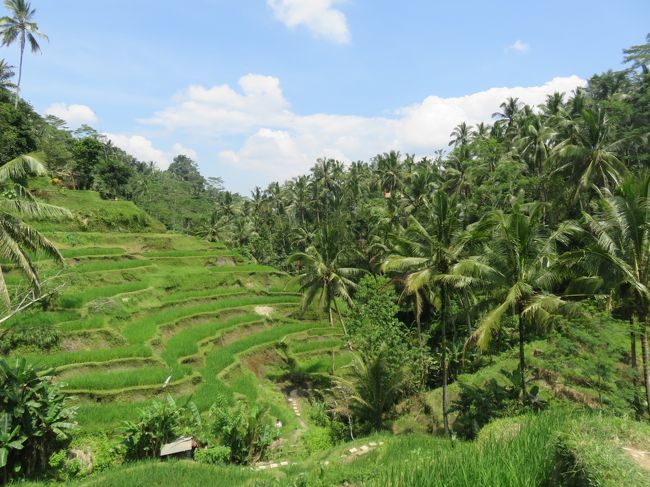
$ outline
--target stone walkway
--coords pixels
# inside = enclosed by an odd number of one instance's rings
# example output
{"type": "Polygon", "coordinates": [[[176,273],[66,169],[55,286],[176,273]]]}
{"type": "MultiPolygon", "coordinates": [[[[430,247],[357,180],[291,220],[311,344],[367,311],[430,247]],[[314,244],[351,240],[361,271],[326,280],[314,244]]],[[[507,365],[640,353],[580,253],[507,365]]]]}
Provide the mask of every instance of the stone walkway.
{"type": "Polygon", "coordinates": [[[353,447],[347,450],[347,453],[342,454],[340,458],[349,459],[353,459],[360,456],[368,453],[377,447],[382,445],[385,443],[382,441],[376,442],[372,441],[359,447],[353,447]]]}

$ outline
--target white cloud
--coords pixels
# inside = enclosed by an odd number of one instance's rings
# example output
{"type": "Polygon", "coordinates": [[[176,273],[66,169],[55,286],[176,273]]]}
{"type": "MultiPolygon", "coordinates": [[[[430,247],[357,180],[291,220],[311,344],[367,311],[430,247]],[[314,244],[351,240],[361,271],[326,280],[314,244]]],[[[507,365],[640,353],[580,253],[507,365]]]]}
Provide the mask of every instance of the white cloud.
{"type": "Polygon", "coordinates": [[[112,141],[114,145],[120,148],[142,161],[146,162],[153,161],[161,169],[166,169],[170,163],[170,158],[168,154],[154,147],[152,141],[143,136],[137,135],[132,135],[106,133],[102,134],[108,139],[112,141]]]}
{"type": "Polygon", "coordinates": [[[246,131],[253,125],[260,124],[279,123],[289,105],[281,93],[279,80],[273,77],[251,74],[239,78],[240,94],[227,85],[219,85],[209,88],[197,85],[190,86],[186,91],[175,97],[176,104],[154,115],[148,122],[164,126],[169,129],[181,127],[200,129],[206,129],[210,132],[239,133],[246,131]]]}
{"type": "Polygon", "coordinates": [[[199,154],[194,149],[188,148],[179,143],[175,143],[172,148],[172,154],[174,157],[178,155],[184,155],[189,157],[194,160],[196,160],[199,154]]]}
{"type": "Polygon", "coordinates": [[[507,46],[506,51],[514,51],[520,53],[524,53],[528,52],[530,48],[529,44],[526,43],[520,40],[516,40],[513,44],[507,46]]]}
{"type": "Polygon", "coordinates": [[[321,37],[337,43],[347,43],[350,39],[350,34],[345,15],[333,6],[342,0],[267,0],[267,4],[273,11],[276,18],[288,27],[292,29],[298,26],[304,26],[308,29],[317,37],[321,37]]]}
{"type": "Polygon", "coordinates": [[[555,78],[540,86],[493,88],[465,96],[445,98],[430,96],[416,104],[398,109],[384,117],[369,117],[319,113],[303,115],[292,112],[282,94],[279,79],[249,74],[239,81],[240,93],[226,85],[209,88],[194,86],[175,98],[170,106],[154,115],[147,123],[163,126],[171,131],[184,131],[200,137],[209,145],[223,144],[223,136],[244,136],[243,142],[234,143],[217,154],[220,161],[251,172],[268,174],[269,179],[287,178],[306,171],[320,157],[334,157],[342,161],[365,160],[378,153],[394,149],[419,155],[431,154],[434,150],[447,147],[450,133],[457,124],[463,121],[472,124],[491,121],[491,115],[507,97],[518,97],[521,101],[534,106],[542,103],[547,95],[557,92],[569,92],[586,82],[577,76],[555,78]]]}
{"type": "Polygon", "coordinates": [[[89,124],[97,122],[98,119],[94,111],[89,107],[85,105],[77,104],[54,103],[46,109],[46,114],[55,116],[65,121],[71,127],[77,127],[83,124],[89,124]]]}

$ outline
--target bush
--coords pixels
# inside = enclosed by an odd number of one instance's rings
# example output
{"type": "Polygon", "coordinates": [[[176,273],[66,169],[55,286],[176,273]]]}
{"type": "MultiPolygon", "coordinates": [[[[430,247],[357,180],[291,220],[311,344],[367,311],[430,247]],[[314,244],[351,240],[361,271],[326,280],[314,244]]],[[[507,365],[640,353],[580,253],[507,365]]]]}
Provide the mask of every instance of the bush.
{"type": "Polygon", "coordinates": [[[0,468],[4,468],[4,476],[5,480],[15,474],[30,476],[43,472],[48,466],[48,459],[53,452],[65,446],[70,439],[69,432],[77,426],[72,422],[77,410],[66,405],[67,399],[61,390],[61,384],[52,382],[51,371],[44,371],[28,364],[23,357],[10,363],[0,359],[0,422],[0,468]]]}
{"type": "Polygon", "coordinates": [[[231,463],[250,464],[263,458],[274,437],[274,430],[268,418],[268,408],[255,405],[251,407],[243,401],[239,401],[235,406],[229,407],[224,398],[220,397],[215,405],[211,407],[210,414],[214,419],[213,432],[220,440],[222,444],[230,449],[230,459],[231,463]]]}
{"type": "Polygon", "coordinates": [[[196,450],[194,459],[199,463],[216,465],[225,464],[229,461],[232,453],[230,448],[226,446],[217,446],[209,448],[196,450]]]}
{"type": "Polygon", "coordinates": [[[146,458],[156,458],[159,454],[162,446],[178,437],[181,424],[181,409],[169,395],[167,402],[154,402],[149,407],[142,409],[138,421],[126,421],[122,429],[123,435],[122,445],[125,451],[125,455],[128,460],[134,460],[146,458]]]}
{"type": "Polygon", "coordinates": [[[470,439],[475,438],[480,430],[492,420],[500,417],[517,415],[527,410],[532,410],[536,411],[544,408],[546,404],[537,397],[539,390],[537,386],[530,387],[528,395],[526,408],[522,406],[519,397],[520,372],[517,368],[513,373],[501,369],[501,375],[509,381],[506,385],[502,385],[493,378],[479,384],[475,384],[459,381],[458,383],[460,390],[458,399],[452,403],[451,412],[457,412],[458,416],[453,426],[454,431],[463,438],[470,439]]]}
{"type": "Polygon", "coordinates": [[[19,348],[25,351],[31,350],[36,351],[41,351],[50,350],[58,346],[60,342],[60,334],[53,326],[43,324],[31,325],[25,326],[21,325],[15,326],[9,329],[2,335],[0,335],[0,353],[5,355],[19,348]]]}
{"type": "Polygon", "coordinates": [[[308,430],[302,437],[305,448],[310,455],[316,452],[323,451],[333,446],[330,430],[324,427],[315,427],[308,430]]]}

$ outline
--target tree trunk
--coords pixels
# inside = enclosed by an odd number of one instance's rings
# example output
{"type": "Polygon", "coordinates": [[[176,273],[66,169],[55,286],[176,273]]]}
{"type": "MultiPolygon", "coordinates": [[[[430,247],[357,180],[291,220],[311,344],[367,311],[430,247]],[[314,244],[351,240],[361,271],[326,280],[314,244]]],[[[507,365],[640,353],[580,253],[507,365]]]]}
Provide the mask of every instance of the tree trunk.
{"type": "Polygon", "coordinates": [[[641,403],[638,388],[638,365],[637,360],[636,339],[637,341],[634,319],[633,315],[629,320],[630,326],[630,365],[632,372],[633,400],[633,405],[635,409],[635,414],[638,416],[641,412],[641,403]]]}
{"type": "Polygon", "coordinates": [[[527,394],[526,387],[525,368],[526,370],[525,359],[525,353],[524,346],[525,342],[524,331],[524,323],[518,311],[516,317],[518,323],[519,339],[519,363],[521,386],[521,395],[522,404],[526,402],[527,394]]]}
{"type": "Polygon", "coordinates": [[[641,323],[641,338],[642,354],[644,382],[646,394],[647,406],[648,414],[650,414],[650,386],[649,363],[649,353],[648,349],[647,328],[647,324],[644,319],[641,323]]]}
{"type": "MultiPolygon", "coordinates": [[[[331,374],[334,375],[335,369],[335,352],[334,345],[331,350],[331,374]]],[[[331,305],[329,307],[328,313],[329,311],[329,317],[330,327],[333,327],[333,317],[331,305]]]]}
{"type": "Polygon", "coordinates": [[[447,309],[447,294],[444,284],[441,288],[441,322],[442,344],[442,397],[443,419],[445,435],[450,437],[450,432],[448,414],[448,401],[447,386],[448,378],[447,355],[446,319],[447,309]]]}
{"type": "Polygon", "coordinates": [[[19,70],[18,81],[16,86],[16,90],[15,107],[17,110],[20,94],[20,90],[22,74],[24,51],[26,41],[25,37],[25,33],[23,30],[21,37],[20,53],[19,70]]]}

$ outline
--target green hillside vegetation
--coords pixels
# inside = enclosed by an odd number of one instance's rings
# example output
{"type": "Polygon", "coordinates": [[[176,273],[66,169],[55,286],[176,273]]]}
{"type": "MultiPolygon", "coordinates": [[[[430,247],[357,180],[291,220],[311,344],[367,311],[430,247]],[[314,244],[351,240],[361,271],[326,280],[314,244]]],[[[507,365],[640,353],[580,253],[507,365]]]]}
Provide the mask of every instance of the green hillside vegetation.
{"type": "MultiPolygon", "coordinates": [[[[352,164],[320,158],[308,174],[242,196],[225,190],[219,178],[204,178],[193,159],[179,154],[167,170],[129,155],[89,125],[71,132],[60,119],[40,116],[22,97],[7,63],[0,63],[0,357],[0,469],[3,483],[29,485],[211,485],[217,482],[235,486],[650,486],[650,170],[650,35],[645,42],[624,51],[627,69],[593,76],[585,88],[551,95],[537,107],[511,97],[496,108],[493,124],[458,125],[450,135],[449,151],[421,158],[392,151],[352,164]],[[192,459],[160,461],[162,446],[184,436],[196,441],[192,459]]],[[[10,17],[0,19],[2,45],[14,43],[22,28],[39,37],[29,2],[6,0],[10,17]]]]}

